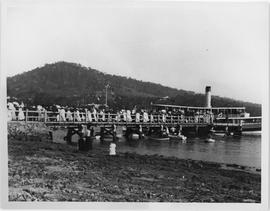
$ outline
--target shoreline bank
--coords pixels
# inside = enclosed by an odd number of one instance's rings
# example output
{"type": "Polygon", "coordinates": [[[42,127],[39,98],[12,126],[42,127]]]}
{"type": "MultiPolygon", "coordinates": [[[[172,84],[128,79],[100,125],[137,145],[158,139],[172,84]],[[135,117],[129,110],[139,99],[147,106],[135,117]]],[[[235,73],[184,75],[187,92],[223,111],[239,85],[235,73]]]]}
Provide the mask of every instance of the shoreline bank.
{"type": "Polygon", "coordinates": [[[166,157],[158,155],[140,155],[133,153],[119,153],[114,157],[108,156],[108,150],[107,146],[95,147],[92,151],[86,152],[78,152],[76,146],[47,142],[21,141],[10,138],[8,143],[9,161],[9,201],[16,201],[132,201],[145,202],[149,201],[162,202],[252,202],[257,203],[261,201],[261,178],[260,171],[254,172],[250,171],[248,167],[230,164],[224,164],[171,157],[166,157]]]}

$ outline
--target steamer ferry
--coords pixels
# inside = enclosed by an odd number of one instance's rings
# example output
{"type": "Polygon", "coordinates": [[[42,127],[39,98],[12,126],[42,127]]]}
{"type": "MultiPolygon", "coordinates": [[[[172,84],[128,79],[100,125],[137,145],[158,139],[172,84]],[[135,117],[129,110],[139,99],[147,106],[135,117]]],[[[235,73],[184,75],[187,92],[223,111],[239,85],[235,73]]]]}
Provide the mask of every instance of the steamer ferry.
{"type": "Polygon", "coordinates": [[[261,131],[261,124],[262,119],[261,116],[255,116],[251,117],[249,113],[247,113],[245,107],[211,107],[211,87],[206,85],[205,94],[205,107],[185,106],[178,105],[156,104],[152,104],[153,109],[160,110],[164,110],[168,111],[179,110],[186,114],[184,116],[197,116],[197,121],[200,121],[200,117],[201,118],[209,117],[213,126],[213,131],[218,132],[222,132],[230,130],[230,128],[234,128],[241,127],[240,132],[249,131],[261,131]]]}

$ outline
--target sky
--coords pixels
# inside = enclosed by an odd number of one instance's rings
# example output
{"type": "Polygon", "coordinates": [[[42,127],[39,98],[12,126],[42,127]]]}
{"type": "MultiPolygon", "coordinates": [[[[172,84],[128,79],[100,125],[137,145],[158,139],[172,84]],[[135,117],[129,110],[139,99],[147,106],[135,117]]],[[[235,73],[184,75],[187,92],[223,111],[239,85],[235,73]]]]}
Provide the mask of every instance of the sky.
{"type": "Polygon", "coordinates": [[[140,1],[116,1],[116,3],[102,1],[98,3],[93,0],[87,3],[74,5],[54,4],[23,4],[9,6],[7,12],[7,76],[11,76],[40,67],[47,63],[62,61],[72,62],[96,69],[106,73],[125,76],[145,81],[149,81],[171,87],[203,93],[206,85],[212,86],[212,94],[261,104],[263,97],[262,90],[266,81],[266,73],[268,66],[268,5],[263,3],[199,3],[140,1]]]}

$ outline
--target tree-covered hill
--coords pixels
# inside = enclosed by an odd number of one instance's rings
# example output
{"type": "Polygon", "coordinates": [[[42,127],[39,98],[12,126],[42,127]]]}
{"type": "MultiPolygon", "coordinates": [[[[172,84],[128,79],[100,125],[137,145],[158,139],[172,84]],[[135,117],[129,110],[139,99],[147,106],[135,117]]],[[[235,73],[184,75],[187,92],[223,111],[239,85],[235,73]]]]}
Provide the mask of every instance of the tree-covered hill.
{"type": "MultiPolygon", "coordinates": [[[[115,108],[132,108],[135,104],[138,107],[149,107],[151,102],[156,103],[166,103],[180,105],[203,106],[204,102],[204,95],[195,93],[190,91],[180,90],[149,82],[145,82],[125,77],[107,74],[91,68],[84,67],[78,64],[63,62],[58,62],[53,64],[49,64],[15,76],[7,78],[7,92],[8,96],[15,97],[23,101],[28,104],[34,104],[49,105],[56,104],[78,106],[91,103],[99,103],[101,104],[105,102],[105,85],[109,83],[108,94],[108,106],[115,108]]],[[[252,115],[261,115],[261,105],[216,96],[212,96],[212,106],[245,106],[252,115]]]]}

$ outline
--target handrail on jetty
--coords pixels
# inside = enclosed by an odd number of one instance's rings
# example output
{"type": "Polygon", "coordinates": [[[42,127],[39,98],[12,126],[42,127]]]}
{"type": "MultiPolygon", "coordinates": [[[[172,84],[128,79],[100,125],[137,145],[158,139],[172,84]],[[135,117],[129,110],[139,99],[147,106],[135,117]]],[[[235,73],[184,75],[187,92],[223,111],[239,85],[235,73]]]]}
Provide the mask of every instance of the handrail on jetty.
{"type": "Polygon", "coordinates": [[[141,113],[139,117],[133,114],[128,117],[121,114],[122,115],[117,114],[105,113],[102,115],[98,113],[94,116],[93,112],[90,119],[86,112],[79,112],[79,121],[77,117],[78,113],[74,112],[71,113],[71,117],[69,120],[67,114],[63,117],[59,112],[45,111],[40,111],[26,110],[22,111],[24,118],[20,120],[19,118],[19,110],[15,110],[15,114],[12,119],[9,119],[9,121],[18,121],[33,122],[56,123],[78,123],[82,124],[89,123],[121,123],[132,124],[141,123],[174,124],[181,123],[192,124],[196,123],[197,124],[212,124],[213,120],[210,115],[206,115],[203,117],[199,116],[163,115],[148,115],[148,118],[145,118],[141,113]]]}
{"type": "Polygon", "coordinates": [[[12,113],[14,114],[9,114],[9,122],[26,122],[31,123],[42,122],[48,125],[55,126],[74,126],[82,124],[103,125],[127,125],[131,126],[140,125],[159,126],[163,125],[172,126],[180,125],[189,127],[196,126],[203,127],[208,126],[215,127],[240,127],[249,128],[249,130],[261,130],[261,117],[234,117],[224,118],[215,117],[209,114],[191,116],[162,114],[158,115],[149,115],[146,117],[141,113],[139,117],[135,114],[133,114],[128,117],[127,115],[106,113],[102,114],[98,113],[95,114],[91,113],[91,119],[88,112],[75,112],[69,113],[69,119],[66,112],[64,117],[59,112],[45,111],[40,111],[26,110],[22,111],[16,110],[12,113]],[[19,117],[23,115],[23,119],[19,117]],[[21,111],[21,115],[19,113],[21,111]]]}

